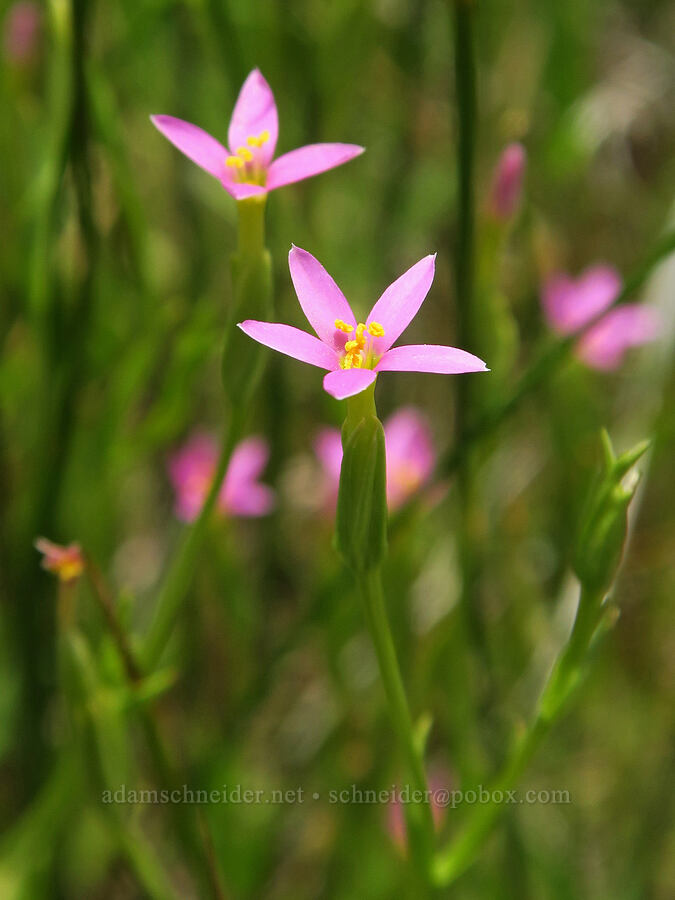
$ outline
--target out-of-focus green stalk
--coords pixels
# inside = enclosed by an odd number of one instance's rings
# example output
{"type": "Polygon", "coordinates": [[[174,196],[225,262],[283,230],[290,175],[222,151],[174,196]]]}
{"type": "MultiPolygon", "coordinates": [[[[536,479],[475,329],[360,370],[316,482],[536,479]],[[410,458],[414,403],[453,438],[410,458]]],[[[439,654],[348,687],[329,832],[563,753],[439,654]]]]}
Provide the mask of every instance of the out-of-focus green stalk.
{"type": "Polygon", "coordinates": [[[399,740],[410,778],[410,786],[417,795],[410,804],[404,806],[411,856],[421,884],[425,889],[429,887],[434,845],[434,826],[424,765],[424,740],[418,740],[410,712],[384,602],[380,567],[386,552],[386,459],[383,428],[378,420],[373,385],[347,400],[347,414],[342,430],[343,454],[336,519],[336,545],[350,568],[363,603],[364,615],[375,649],[380,673],[394,728],[399,740]]]}
{"type": "Polygon", "coordinates": [[[262,348],[235,327],[240,318],[266,318],[272,308],[271,259],[265,247],[264,213],[266,200],[255,197],[238,203],[239,222],[237,251],[232,260],[233,297],[225,336],[222,367],[223,383],[229,403],[229,413],[223,431],[215,474],[208,494],[196,520],[186,531],[170,565],[158,597],[155,618],[151,626],[142,655],[144,669],[149,672],[157,665],[170,637],[188,592],[213,510],[234,448],[241,435],[261,378],[264,361],[262,348]]]}
{"type": "Polygon", "coordinates": [[[448,451],[439,463],[438,472],[446,476],[454,473],[462,463],[467,453],[475,444],[491,434],[518,409],[522,401],[532,393],[547,379],[551,377],[568,358],[579,337],[612,309],[625,303],[644,283],[658,264],[675,251],[675,231],[666,234],[654,247],[644,260],[627,279],[622,290],[612,305],[589,322],[582,332],[572,336],[555,340],[549,338],[543,344],[531,364],[520,377],[513,388],[502,401],[484,412],[476,422],[459,435],[453,448],[448,451]]]}
{"type": "Polygon", "coordinates": [[[472,863],[499,817],[509,806],[503,800],[507,792],[515,788],[524,770],[542,741],[565,708],[567,702],[580,679],[590,646],[604,612],[603,592],[591,592],[582,588],[576,617],[570,637],[555,665],[540,698],[536,712],[530,725],[517,742],[503,769],[489,786],[490,799],[487,803],[473,806],[464,827],[437,856],[434,867],[434,880],[440,886],[447,886],[456,880],[472,863]]]}
{"type": "Polygon", "coordinates": [[[405,813],[409,828],[410,853],[417,861],[424,879],[428,879],[435,841],[434,828],[422,750],[417,740],[401,675],[393,639],[385,607],[380,568],[369,569],[358,578],[366,622],[375,648],[380,674],[387,699],[391,718],[404,755],[411,780],[411,787],[423,800],[406,804],[405,813]]]}

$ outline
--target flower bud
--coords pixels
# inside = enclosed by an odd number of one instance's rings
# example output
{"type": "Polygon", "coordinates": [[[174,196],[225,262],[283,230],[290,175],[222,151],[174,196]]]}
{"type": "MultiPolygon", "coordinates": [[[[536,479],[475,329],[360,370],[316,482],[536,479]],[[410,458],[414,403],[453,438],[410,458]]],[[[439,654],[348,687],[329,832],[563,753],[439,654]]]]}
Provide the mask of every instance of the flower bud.
{"type": "Polygon", "coordinates": [[[527,160],[526,149],[519,143],[512,143],[505,148],[500,157],[494,172],[489,202],[491,215],[499,221],[507,221],[515,215],[519,207],[522,193],[522,186],[527,160]]]}
{"type": "Polygon", "coordinates": [[[336,518],[336,547],[349,566],[358,574],[378,566],[386,554],[387,542],[386,460],[384,430],[377,416],[369,415],[362,418],[355,426],[343,429],[343,450],[336,518]]]}
{"type": "Polygon", "coordinates": [[[636,489],[639,478],[638,473],[633,473],[631,478],[625,479],[627,473],[648,447],[647,440],[616,458],[608,434],[603,429],[602,436],[604,455],[603,467],[595,487],[591,493],[586,512],[583,518],[573,562],[575,572],[584,588],[594,592],[605,591],[609,589],[621,560],[627,529],[627,511],[636,489]]]}

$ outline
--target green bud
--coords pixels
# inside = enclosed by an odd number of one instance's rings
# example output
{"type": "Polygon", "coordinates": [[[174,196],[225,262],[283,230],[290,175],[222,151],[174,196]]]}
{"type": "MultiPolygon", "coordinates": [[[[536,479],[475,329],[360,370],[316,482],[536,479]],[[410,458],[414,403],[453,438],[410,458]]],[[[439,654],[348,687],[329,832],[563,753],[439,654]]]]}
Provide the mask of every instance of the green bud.
{"type": "Polygon", "coordinates": [[[646,440],[617,458],[614,453],[609,437],[604,429],[601,436],[603,445],[604,457],[602,468],[590,497],[580,530],[573,563],[573,567],[582,585],[590,591],[599,592],[608,590],[621,560],[627,531],[627,511],[636,489],[639,478],[636,472],[627,484],[624,479],[631,468],[650,445],[646,440]]]}
{"type": "Polygon", "coordinates": [[[357,573],[362,573],[379,565],[386,554],[387,540],[386,464],[384,431],[381,423],[375,415],[365,415],[355,422],[348,417],[343,430],[343,454],[336,517],[336,547],[349,566],[357,573]]]}

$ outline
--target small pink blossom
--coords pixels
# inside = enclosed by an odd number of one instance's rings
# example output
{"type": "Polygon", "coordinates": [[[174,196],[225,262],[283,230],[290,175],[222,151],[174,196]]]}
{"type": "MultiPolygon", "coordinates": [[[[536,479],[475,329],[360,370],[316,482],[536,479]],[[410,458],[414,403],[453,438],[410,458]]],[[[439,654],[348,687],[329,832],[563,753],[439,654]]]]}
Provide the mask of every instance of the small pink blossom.
{"type": "Polygon", "coordinates": [[[29,0],[21,0],[11,5],[6,14],[4,24],[4,48],[6,57],[16,63],[23,63],[30,62],[36,54],[38,47],[42,25],[43,13],[41,7],[36,3],[29,0]]]}
{"type": "MultiPolygon", "coordinates": [[[[430,429],[426,418],[416,409],[409,407],[398,410],[384,422],[387,483],[387,500],[390,511],[399,508],[421,487],[429,480],[435,467],[436,457],[430,429]]],[[[332,507],[336,502],[339,484],[342,456],[341,436],[338,429],[327,428],[320,430],[315,442],[315,451],[323,469],[326,483],[327,501],[332,507]]]]}
{"type": "Polygon", "coordinates": [[[503,221],[511,219],[517,211],[521,200],[523,182],[527,161],[526,149],[519,143],[512,143],[507,146],[502,153],[495,168],[490,192],[489,209],[494,218],[503,221]]]}
{"type": "Polygon", "coordinates": [[[75,581],[81,576],[85,565],[82,550],[79,544],[75,543],[65,546],[59,545],[41,536],[35,541],[34,546],[43,555],[42,568],[58,576],[59,580],[64,583],[75,581]]]}
{"type": "MultiPolygon", "coordinates": [[[[622,289],[622,282],[619,274],[612,266],[599,265],[589,268],[576,280],[563,273],[551,276],[544,285],[542,296],[543,309],[550,326],[561,336],[571,335],[581,330],[615,302],[622,289]]],[[[627,304],[611,309],[582,335],[576,347],[576,356],[589,366],[601,370],[614,370],[621,364],[626,352],[632,347],[639,346],[656,338],[658,331],[658,317],[654,310],[637,304],[627,304]]]]}
{"type": "MultiPolygon", "coordinates": [[[[218,498],[218,508],[221,513],[244,517],[264,516],[274,507],[275,499],[273,490],[257,480],[267,464],[269,453],[266,442],[258,437],[251,437],[240,442],[233,452],[218,498]]],[[[218,458],[218,447],[211,435],[199,432],[191,437],[182,448],[171,457],[168,464],[169,475],[176,494],[175,513],[178,518],[187,522],[193,521],[199,514],[214,477],[218,458]]]]}
{"type": "Polygon", "coordinates": [[[363,152],[364,148],[353,144],[335,143],[310,144],[273,159],[278,135],[278,118],[276,104],[270,86],[257,68],[249,74],[241,89],[230,122],[228,132],[228,148],[197,126],[169,115],[153,115],[151,120],[158,130],[192,161],[221,181],[224,188],[237,200],[255,196],[262,196],[270,191],[326,171],[347,162],[363,152]]]}
{"type": "Polygon", "coordinates": [[[320,263],[306,251],[294,246],[288,255],[291,277],[302,309],[318,337],[288,325],[248,320],[238,325],[244,332],[256,341],[292,357],[329,371],[323,381],[324,389],[338,400],[360,393],[374,382],[379,373],[387,371],[409,371],[448,374],[488,371],[484,362],[466,351],[451,347],[436,345],[415,345],[392,347],[419,310],[431,286],[435,268],[435,254],[423,258],[388,287],[375,304],[365,322],[358,322],[341,290],[320,263]]]}

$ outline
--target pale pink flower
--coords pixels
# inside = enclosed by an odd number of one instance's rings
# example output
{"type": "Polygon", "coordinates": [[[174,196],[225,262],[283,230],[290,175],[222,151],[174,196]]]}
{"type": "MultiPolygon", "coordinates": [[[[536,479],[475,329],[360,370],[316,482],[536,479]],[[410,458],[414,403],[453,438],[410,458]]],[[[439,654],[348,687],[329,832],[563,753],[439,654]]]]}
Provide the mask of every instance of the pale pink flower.
{"type": "Polygon", "coordinates": [[[435,345],[392,346],[418,312],[429,290],[434,277],[435,255],[424,257],[388,287],[373,307],[365,322],[358,323],[344,295],[320,263],[308,252],[294,246],[288,256],[291,276],[302,309],[318,338],[289,325],[248,320],[238,326],[253,339],[280,352],[328,371],[323,381],[324,389],[336,399],[343,399],[361,392],[375,381],[379,373],[387,371],[409,371],[448,374],[488,371],[484,362],[466,351],[451,347],[435,345]]]}
{"type": "Polygon", "coordinates": [[[523,182],[527,161],[526,149],[519,143],[512,143],[505,148],[500,157],[494,171],[490,194],[489,209],[494,218],[504,221],[511,219],[517,211],[521,200],[523,182]]]}
{"type": "MultiPolygon", "coordinates": [[[[243,517],[265,516],[274,507],[275,497],[272,489],[257,480],[266,466],[269,455],[267,444],[261,437],[251,437],[240,442],[233,452],[218,498],[218,508],[221,513],[243,517]]],[[[211,435],[199,431],[191,437],[184,446],[171,457],[168,464],[169,475],[176,494],[175,513],[178,518],[187,522],[193,521],[198,515],[211,486],[217,465],[218,447],[211,435]]]]}
{"type": "MultiPolygon", "coordinates": [[[[421,487],[429,480],[435,467],[436,457],[429,425],[425,417],[416,409],[409,407],[398,410],[383,423],[386,453],[387,497],[388,507],[392,511],[400,507],[421,487]]],[[[338,491],[342,458],[341,436],[339,429],[325,428],[320,431],[315,442],[315,452],[323,469],[326,483],[327,503],[334,507],[338,491]]]]}
{"type": "MultiPolygon", "coordinates": [[[[588,268],[577,280],[563,273],[549,277],[542,291],[542,305],[548,322],[557,333],[564,336],[578,332],[611,306],[622,291],[622,282],[619,274],[612,266],[599,265],[588,268]]],[[[656,338],[658,331],[658,317],[653,309],[636,304],[627,304],[611,309],[581,336],[575,351],[578,358],[591,367],[602,370],[617,369],[629,348],[644,344],[656,338]]]]}
{"type": "Polygon", "coordinates": [[[43,12],[39,4],[26,0],[21,0],[12,5],[7,11],[4,22],[4,49],[6,57],[16,63],[30,62],[36,54],[40,38],[43,16],[43,12]]]}
{"type": "Polygon", "coordinates": [[[43,556],[41,565],[46,570],[58,576],[59,580],[65,583],[73,581],[80,577],[84,569],[85,564],[82,550],[79,544],[75,543],[65,546],[59,545],[43,537],[35,540],[34,546],[43,556]]]}
{"type": "Polygon", "coordinates": [[[310,144],[273,159],[278,135],[278,120],[277,109],[271,89],[258,69],[253,69],[241,89],[230,122],[228,132],[228,148],[198,126],[168,115],[153,115],[151,120],[161,133],[189,158],[203,169],[220,180],[224,188],[237,200],[262,195],[279,187],[299,181],[343,164],[362,153],[365,149],[354,144],[334,143],[310,144]]]}

